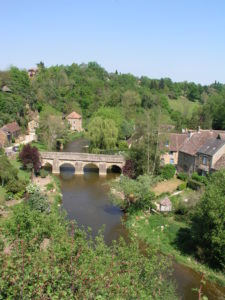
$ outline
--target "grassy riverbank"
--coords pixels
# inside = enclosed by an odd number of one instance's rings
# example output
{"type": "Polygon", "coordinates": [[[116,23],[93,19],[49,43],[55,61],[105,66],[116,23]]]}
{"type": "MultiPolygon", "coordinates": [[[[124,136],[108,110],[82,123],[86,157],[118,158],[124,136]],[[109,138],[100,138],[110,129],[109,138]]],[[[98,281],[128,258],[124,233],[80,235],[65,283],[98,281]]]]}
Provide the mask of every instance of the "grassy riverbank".
{"type": "Polygon", "coordinates": [[[126,225],[134,236],[137,236],[144,240],[147,244],[157,248],[164,254],[171,256],[179,263],[189,267],[199,272],[203,272],[205,274],[205,278],[209,280],[217,283],[225,287],[225,275],[221,272],[217,272],[206,266],[196,261],[196,260],[192,255],[188,255],[181,251],[178,246],[176,238],[177,238],[178,232],[182,229],[188,228],[185,223],[174,220],[173,215],[169,216],[164,216],[160,214],[153,214],[149,215],[142,212],[140,212],[131,215],[127,218],[126,225]]]}

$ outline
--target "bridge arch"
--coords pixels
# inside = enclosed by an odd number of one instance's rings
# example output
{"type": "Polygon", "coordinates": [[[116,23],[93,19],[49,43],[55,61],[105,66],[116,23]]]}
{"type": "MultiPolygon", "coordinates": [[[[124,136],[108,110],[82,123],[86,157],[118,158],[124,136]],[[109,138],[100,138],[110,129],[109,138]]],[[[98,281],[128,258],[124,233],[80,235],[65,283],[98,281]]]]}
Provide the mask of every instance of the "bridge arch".
{"type": "Polygon", "coordinates": [[[112,165],[108,165],[107,168],[107,173],[113,172],[111,173],[117,173],[121,174],[122,172],[122,167],[120,165],[116,164],[110,164],[112,165]]]}
{"type": "Polygon", "coordinates": [[[83,172],[85,173],[89,172],[90,173],[99,173],[99,165],[98,163],[94,163],[90,162],[91,163],[87,163],[83,165],[83,172]]]}
{"type": "Polygon", "coordinates": [[[74,163],[65,161],[64,162],[60,162],[59,166],[59,170],[61,174],[62,173],[66,171],[67,173],[69,170],[69,173],[74,174],[76,170],[74,163]]]}

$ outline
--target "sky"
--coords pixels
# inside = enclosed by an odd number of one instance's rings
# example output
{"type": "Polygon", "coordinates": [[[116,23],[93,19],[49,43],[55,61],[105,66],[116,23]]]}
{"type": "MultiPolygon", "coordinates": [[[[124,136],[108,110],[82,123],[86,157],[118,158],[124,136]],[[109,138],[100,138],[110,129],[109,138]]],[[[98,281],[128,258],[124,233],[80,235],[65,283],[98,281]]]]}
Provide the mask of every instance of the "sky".
{"type": "Polygon", "coordinates": [[[34,67],[42,60],[46,66],[77,63],[87,63],[94,60],[111,73],[117,70],[122,73],[131,73],[137,76],[147,76],[151,78],[158,78],[169,77],[174,81],[192,81],[197,83],[208,84],[212,83],[216,80],[225,84],[225,0],[0,0],[0,70],[8,69],[12,65],[22,68],[34,67]]]}

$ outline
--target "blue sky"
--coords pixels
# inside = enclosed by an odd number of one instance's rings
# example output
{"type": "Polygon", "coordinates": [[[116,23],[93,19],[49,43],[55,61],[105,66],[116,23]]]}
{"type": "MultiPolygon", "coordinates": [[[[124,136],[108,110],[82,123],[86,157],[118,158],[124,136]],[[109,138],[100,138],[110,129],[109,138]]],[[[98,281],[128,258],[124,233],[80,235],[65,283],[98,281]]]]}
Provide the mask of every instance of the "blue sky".
{"type": "Polygon", "coordinates": [[[1,35],[0,56],[0,69],[5,69],[14,64],[20,68],[34,67],[36,63],[43,61],[47,66],[59,64],[66,64],[96,61],[108,71],[118,71],[124,73],[132,73],[138,76],[146,75],[152,78],[170,77],[173,81],[181,81],[185,80],[208,84],[216,80],[225,83],[225,0],[219,0],[70,0],[0,0],[0,31],[1,35]]]}

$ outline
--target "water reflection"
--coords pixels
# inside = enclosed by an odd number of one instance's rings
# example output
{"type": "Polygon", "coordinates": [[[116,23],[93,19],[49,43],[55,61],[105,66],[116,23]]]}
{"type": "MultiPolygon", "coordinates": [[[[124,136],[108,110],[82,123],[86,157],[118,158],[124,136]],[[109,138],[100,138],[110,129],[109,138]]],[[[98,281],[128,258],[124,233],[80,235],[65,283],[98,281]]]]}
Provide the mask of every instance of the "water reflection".
{"type": "Polygon", "coordinates": [[[122,212],[119,208],[111,204],[108,194],[109,186],[106,184],[110,179],[115,178],[116,174],[109,174],[105,177],[101,177],[97,172],[87,172],[83,175],[75,175],[67,169],[62,169],[59,177],[61,182],[63,198],[63,207],[67,212],[69,219],[75,219],[80,227],[82,224],[85,228],[92,227],[92,234],[95,236],[104,224],[105,225],[104,234],[105,240],[108,244],[114,239],[118,238],[123,226],[121,223],[122,212]]]}

